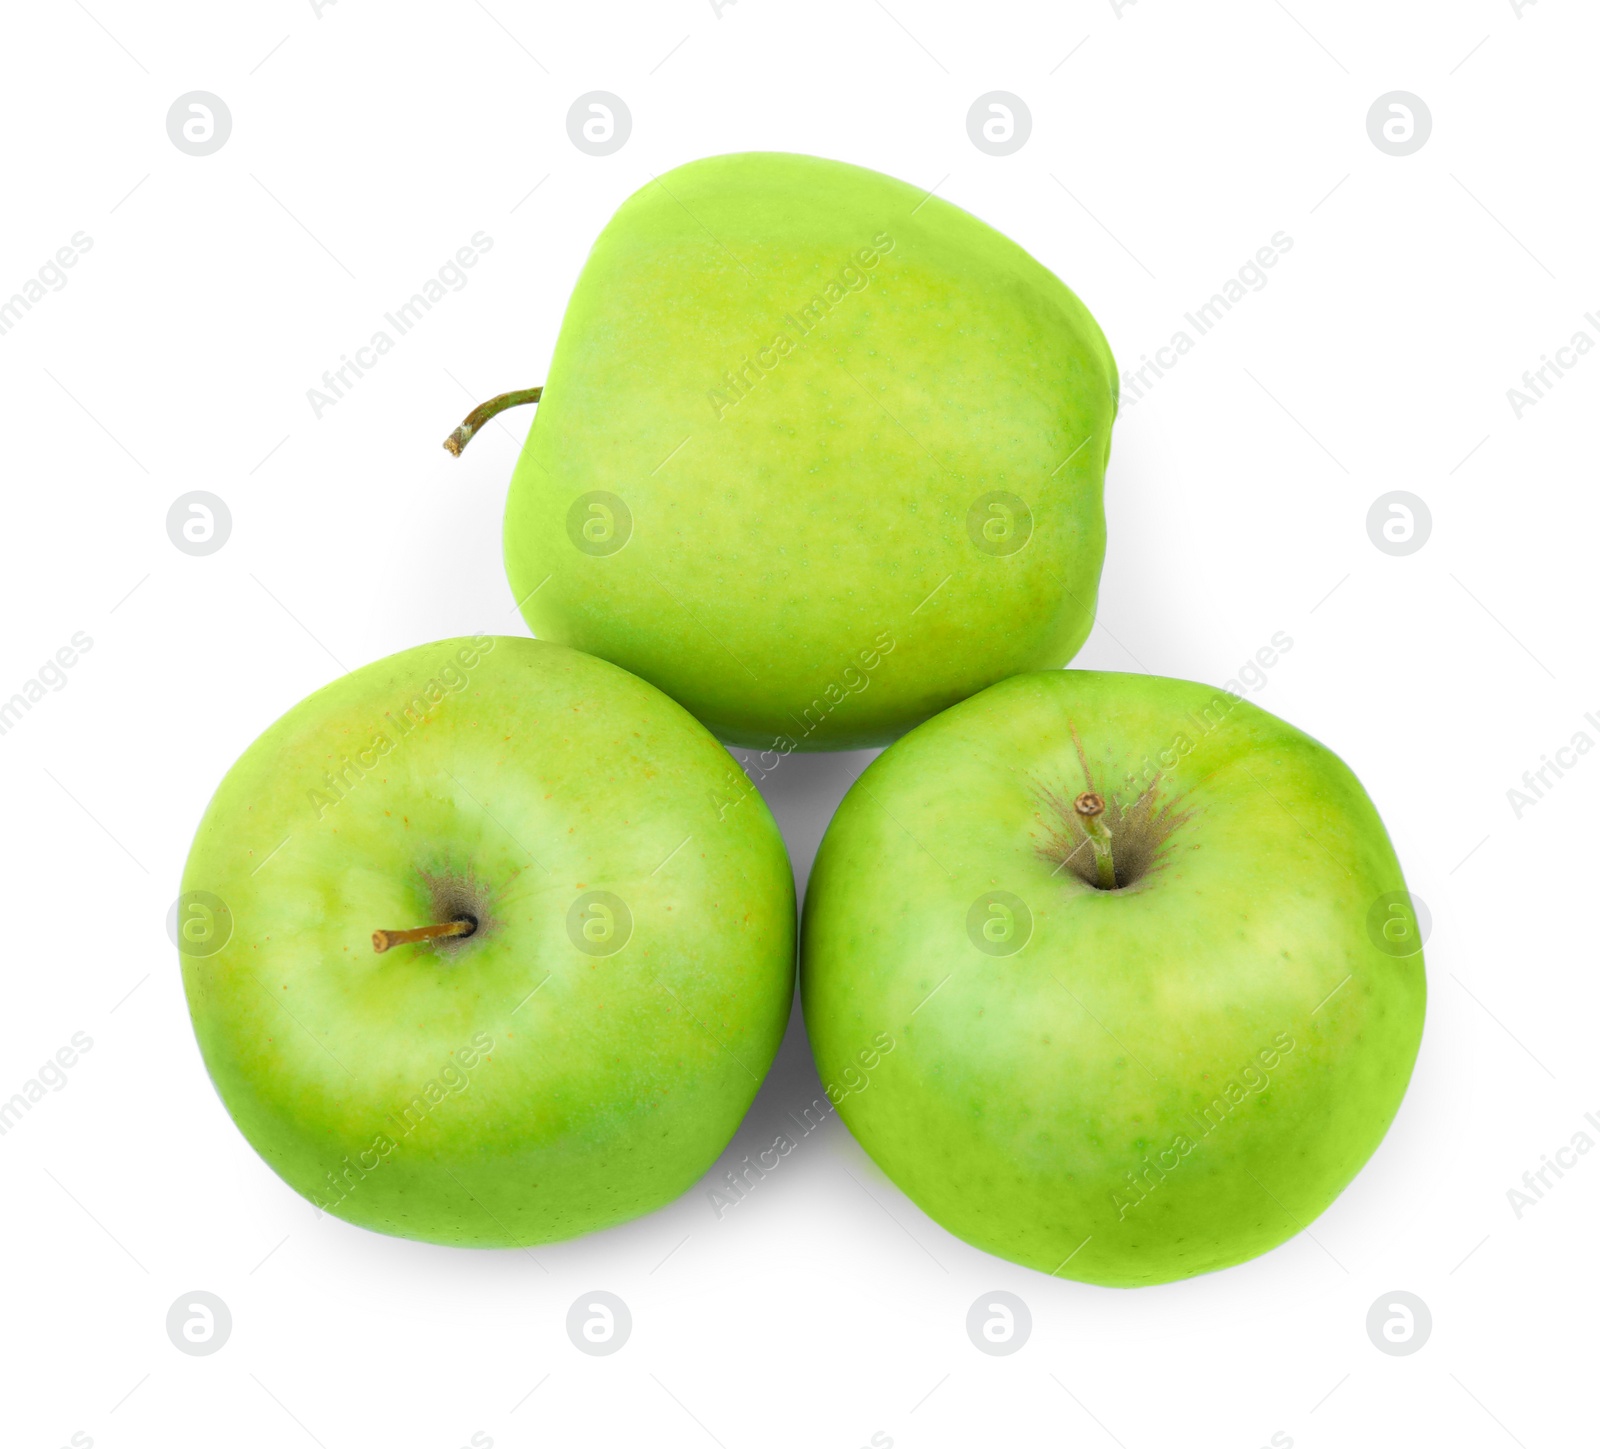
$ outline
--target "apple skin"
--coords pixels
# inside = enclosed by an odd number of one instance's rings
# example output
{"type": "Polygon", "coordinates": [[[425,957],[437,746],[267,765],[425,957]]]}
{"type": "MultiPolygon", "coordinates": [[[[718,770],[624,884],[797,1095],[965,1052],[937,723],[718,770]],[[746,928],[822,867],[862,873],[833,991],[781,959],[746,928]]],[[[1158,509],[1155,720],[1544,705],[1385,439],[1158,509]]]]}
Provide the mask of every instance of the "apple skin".
{"type": "Polygon", "coordinates": [[[1112,1287],[1162,1283],[1239,1263],[1281,1244],[1330,1205],[1376,1148],[1400,1105],[1418,1050],[1426,1002],[1422,957],[1381,950],[1367,923],[1376,901],[1406,887],[1382,822],[1353,773],[1318,741],[1249,703],[1202,684],[1148,676],[1071,671],[1015,676],[922,725],[875,760],[846,797],[822,841],[806,894],[801,975],[805,1017],[820,1074],[852,1133],[888,1176],[935,1220],[970,1244],[1046,1273],[1112,1287]],[[1176,823],[1146,874],[1115,891],[1100,890],[1042,856],[1060,819],[1041,792],[1069,801],[1086,788],[1085,760],[1098,791],[1129,805],[1154,782],[1152,801],[1175,806],[1176,823]],[[1031,912],[1031,934],[1013,907],[1015,954],[988,954],[968,932],[969,908],[991,890],[1011,891],[1031,912]],[[889,1053],[861,1054],[879,1032],[895,1041],[889,1053]]]}
{"type": "Polygon", "coordinates": [[[597,241],[572,296],[508,498],[503,542],[510,583],[533,633],[602,656],[657,684],[731,744],[825,751],[885,743],[919,721],[1007,675],[1067,663],[1091,629],[1105,540],[1102,493],[1119,381],[1110,349],[1088,309],[1061,281],[1009,239],[939,197],[870,170],[806,156],[754,152],[700,160],[667,173],[626,200],[597,241]],[[983,499],[1008,493],[1028,510],[995,513],[983,499]],[[599,537],[577,543],[587,522],[599,537]]]}
{"type": "Polygon", "coordinates": [[[290,1186],[337,1216],[380,1232],[452,1245],[493,1247],[551,1242],[631,1219],[673,1199],[700,1178],[732,1136],[776,1052],[793,998],[794,884],[782,838],[753,790],[730,809],[715,802],[740,772],[709,732],[656,689],[607,663],[547,642],[480,636],[425,645],[370,664],[308,697],[267,730],[224,777],[201,822],[184,872],[184,892],[209,891],[232,911],[231,935],[220,951],[183,955],[184,986],[203,1058],[224,1104],[248,1141],[290,1186]],[[433,924],[453,905],[482,917],[472,938],[373,952],[371,932],[433,924]],[[631,935],[612,909],[612,937],[589,905],[569,933],[572,902],[593,890],[611,891],[631,912],[631,935]],[[576,945],[591,920],[602,950],[626,934],[621,950],[596,955],[576,945]],[[326,777],[348,768],[342,792],[326,777]]]}

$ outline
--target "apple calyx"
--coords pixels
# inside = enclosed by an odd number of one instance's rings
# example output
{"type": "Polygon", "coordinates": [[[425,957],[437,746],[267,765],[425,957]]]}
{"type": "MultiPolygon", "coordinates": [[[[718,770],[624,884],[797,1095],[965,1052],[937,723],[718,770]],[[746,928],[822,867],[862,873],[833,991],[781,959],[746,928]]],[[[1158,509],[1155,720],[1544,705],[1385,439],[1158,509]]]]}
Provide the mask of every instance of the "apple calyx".
{"type": "Polygon", "coordinates": [[[1104,821],[1105,801],[1097,792],[1085,791],[1076,797],[1073,808],[1093,848],[1095,859],[1098,888],[1105,890],[1117,889],[1116,870],[1112,852],[1111,833],[1104,821]]]}
{"type": "Polygon", "coordinates": [[[507,392],[490,399],[472,410],[443,443],[444,449],[458,458],[472,437],[489,421],[503,411],[512,407],[538,402],[542,395],[542,385],[531,388],[507,392]]]}
{"type": "Polygon", "coordinates": [[[375,953],[381,954],[399,945],[445,938],[471,936],[478,928],[478,921],[470,916],[463,916],[441,924],[395,931],[380,930],[374,931],[371,938],[375,953]]]}

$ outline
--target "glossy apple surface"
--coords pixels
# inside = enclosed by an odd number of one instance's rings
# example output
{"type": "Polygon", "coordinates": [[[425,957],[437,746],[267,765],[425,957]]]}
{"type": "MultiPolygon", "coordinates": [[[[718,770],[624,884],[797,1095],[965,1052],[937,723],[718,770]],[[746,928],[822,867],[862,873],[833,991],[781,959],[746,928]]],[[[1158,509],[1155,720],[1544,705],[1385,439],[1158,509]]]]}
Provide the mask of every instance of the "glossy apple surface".
{"type": "Polygon", "coordinates": [[[300,703],[263,734],[228,772],[206,811],[187,862],[178,919],[186,993],[205,1063],[228,1111],[251,1144],[293,1188],[340,1218],[382,1232],[461,1246],[528,1245],[572,1236],[643,1214],[679,1195],[703,1173],[732,1136],[776,1051],[792,1000],[794,907],[791,868],[773,820],[752,790],[729,809],[718,793],[740,774],[710,733],[656,689],[607,663],[550,643],[480,636],[425,645],[356,670],[300,703]],[[458,920],[478,923],[469,936],[373,950],[372,934],[458,920]]]}
{"type": "Polygon", "coordinates": [[[571,299],[508,499],[503,542],[511,586],[534,633],[610,659],[658,685],[729,742],[758,748],[841,749],[885,742],[929,715],[1011,673],[1065,664],[1091,627],[1104,549],[1103,483],[1118,388],[1113,356],[1090,312],[1059,279],[1015,243],[944,199],[870,170],[805,156],[753,152],[701,160],[668,172],[626,200],[596,242],[571,299]]]}
{"type": "Polygon", "coordinates": [[[1241,1262],[1284,1242],[1327,1208],[1375,1150],[1400,1105],[1418,1051],[1426,994],[1417,920],[1385,828],[1360,783],[1332,751],[1264,710],[1208,686],[1158,677],[1067,671],[1014,677],[932,719],[878,757],[847,796],[826,834],[808,886],[801,953],[804,1012],[820,1072],[851,1131],[887,1174],[933,1218],[972,1245],[1051,1274],[1109,1286],[1161,1283],[1241,1262]],[[1093,790],[1105,799],[1117,888],[1101,889],[1075,798],[1093,790]],[[895,1042],[890,1052],[867,1050],[881,1032],[895,1042]]]}

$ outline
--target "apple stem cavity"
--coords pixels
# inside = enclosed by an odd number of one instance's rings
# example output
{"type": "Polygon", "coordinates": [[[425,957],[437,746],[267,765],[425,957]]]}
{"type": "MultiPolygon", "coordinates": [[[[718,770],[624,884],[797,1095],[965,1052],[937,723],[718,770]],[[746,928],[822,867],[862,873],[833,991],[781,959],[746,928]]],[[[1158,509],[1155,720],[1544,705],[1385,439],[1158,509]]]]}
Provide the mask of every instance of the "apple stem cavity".
{"type": "Polygon", "coordinates": [[[1099,889],[1110,890],[1117,888],[1116,870],[1112,850],[1111,832],[1104,822],[1105,801],[1098,793],[1084,792],[1077,796],[1074,802],[1074,810],[1094,850],[1099,889]]]}
{"type": "Polygon", "coordinates": [[[530,388],[508,392],[492,398],[473,409],[444,442],[443,447],[454,456],[459,457],[467,444],[484,425],[500,413],[512,407],[538,402],[542,395],[542,385],[530,388]]]}
{"type": "Polygon", "coordinates": [[[477,922],[470,918],[459,918],[442,924],[395,931],[377,930],[372,933],[372,942],[375,953],[381,954],[396,946],[442,938],[470,936],[477,928],[477,922]]]}

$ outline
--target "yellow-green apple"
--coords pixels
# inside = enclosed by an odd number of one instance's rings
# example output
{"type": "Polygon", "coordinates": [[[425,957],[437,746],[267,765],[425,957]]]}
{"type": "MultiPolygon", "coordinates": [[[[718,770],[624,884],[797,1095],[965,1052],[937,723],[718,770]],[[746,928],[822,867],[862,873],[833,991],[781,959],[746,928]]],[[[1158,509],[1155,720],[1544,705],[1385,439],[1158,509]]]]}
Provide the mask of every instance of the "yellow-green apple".
{"type": "Polygon", "coordinates": [[[827,831],[809,881],[801,940],[804,1016],[823,1081],[861,1083],[835,1097],[851,1132],[894,1182],[946,1229],[983,1249],[1045,1272],[1108,1286],[1159,1283],[1238,1263],[1282,1243],[1330,1205],[1377,1147],[1403,1099],[1423,1029],[1425,986],[1418,919],[1384,826],[1356,777],[1329,748],[1245,700],[1199,684],[1150,676],[1068,671],[1014,676],[923,724],[875,760],[848,794],[827,831]],[[896,1040],[870,1073],[850,1072],[876,1034],[896,1040]]]}
{"type": "Polygon", "coordinates": [[[445,445],[455,452],[501,406],[540,398],[506,503],[504,546],[510,584],[534,633],[608,658],[660,686],[729,742],[758,748],[847,749],[881,742],[1008,674],[1065,664],[1084,642],[1093,618],[1104,547],[1102,488],[1119,385],[1111,352],[1089,309],[1054,275],[1013,241],[927,190],[851,165],[801,155],[752,153],[698,160],[654,179],[623,204],[596,242],[570,301],[543,387],[505,395],[476,411],[445,445]]]}
{"type": "Polygon", "coordinates": [[[478,636],[417,647],[357,670],[304,700],[265,732],[229,771],[206,810],[186,865],[177,922],[187,998],[206,1067],[241,1132],[284,1181],[330,1213],[378,1231],[460,1246],[528,1245],[572,1236],[643,1214],[679,1195],[705,1171],[730,1139],[776,1052],[792,1000],[794,911],[792,874],[780,835],[759,796],[726,803],[737,768],[705,728],[655,688],[608,663],[548,642],[478,636]]]}

